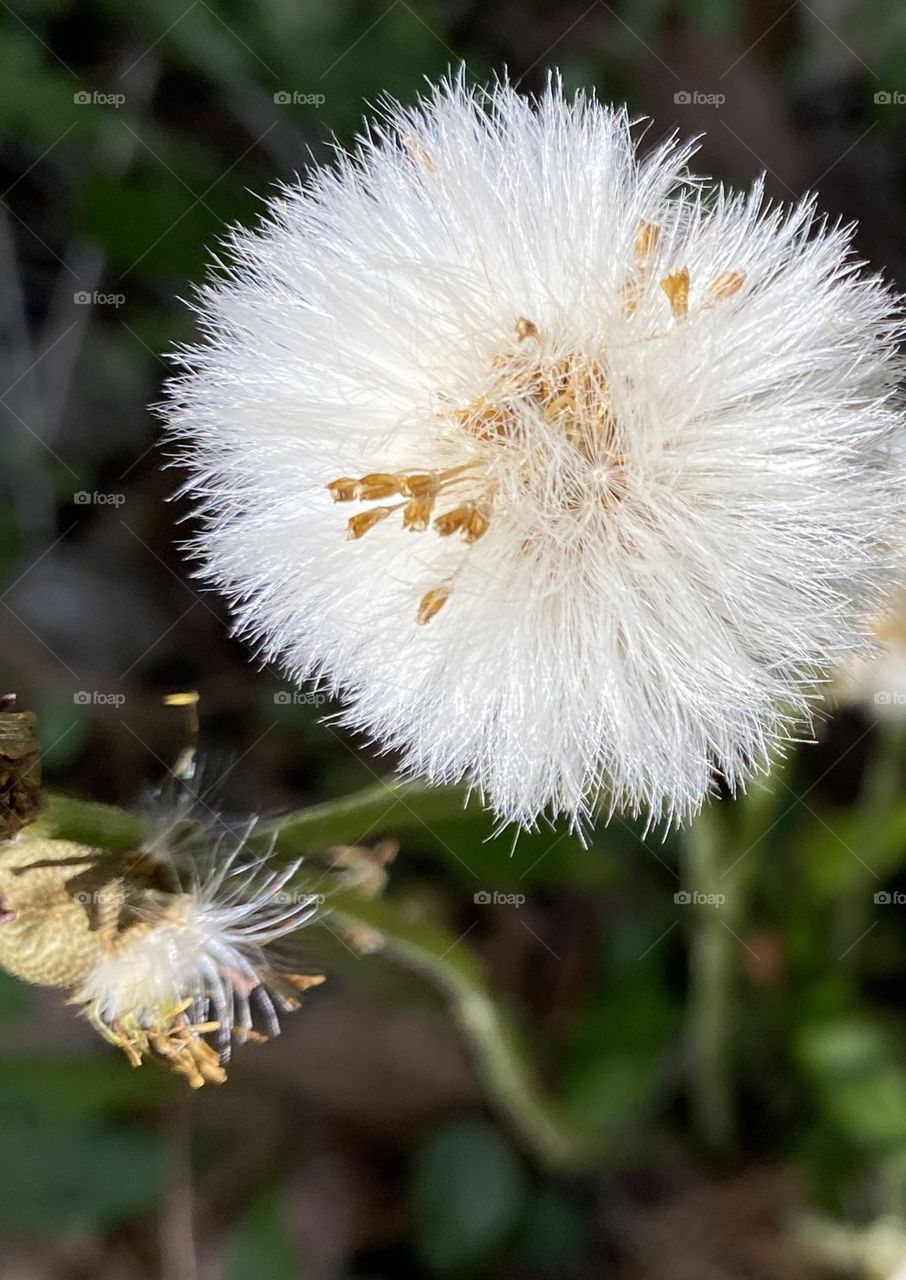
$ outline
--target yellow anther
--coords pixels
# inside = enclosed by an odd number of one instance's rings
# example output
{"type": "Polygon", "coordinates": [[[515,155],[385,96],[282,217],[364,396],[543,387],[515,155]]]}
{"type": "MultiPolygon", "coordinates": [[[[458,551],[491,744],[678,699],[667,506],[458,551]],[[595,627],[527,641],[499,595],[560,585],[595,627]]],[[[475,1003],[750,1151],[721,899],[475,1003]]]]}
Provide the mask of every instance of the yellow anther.
{"type": "Polygon", "coordinates": [[[471,513],[463,529],[463,539],[468,543],[473,544],[486,533],[490,522],[488,514],[480,508],[476,508],[471,513]]]}
{"type": "Polygon", "coordinates": [[[660,228],[655,224],[650,223],[644,220],[640,220],[636,233],[634,243],[634,253],[640,271],[644,274],[648,267],[649,260],[656,250],[660,240],[660,228]]]}
{"type": "Polygon", "coordinates": [[[405,475],[400,478],[399,490],[405,497],[418,498],[435,495],[439,487],[439,481],[437,473],[420,473],[405,475]]]}
{"type": "Polygon", "coordinates": [[[443,537],[450,536],[465,526],[472,514],[473,509],[471,504],[463,504],[437,517],[434,521],[434,528],[443,537]]]}
{"type": "Polygon", "coordinates": [[[711,306],[735,294],[742,286],[746,278],[743,272],[734,270],[724,272],[717,276],[708,287],[708,298],[705,306],[711,306]]]}
{"type": "Polygon", "coordinates": [[[688,313],[689,288],[690,280],[688,268],[684,267],[669,274],[660,281],[660,285],[668,299],[673,316],[677,319],[683,319],[688,313]]]}
{"type": "Polygon", "coordinates": [[[403,526],[414,532],[423,532],[429,525],[434,504],[433,496],[426,497],[414,498],[405,505],[403,512],[403,526]]]}
{"type": "Polygon", "coordinates": [[[340,477],[326,486],[335,502],[352,501],[357,495],[358,480],[351,477],[340,477]]]}
{"type": "Polygon", "coordinates": [[[400,492],[400,481],[398,476],[388,473],[370,473],[358,480],[355,491],[355,497],[364,501],[380,499],[395,495],[400,492]]]}
{"type": "Polygon", "coordinates": [[[350,518],[347,523],[347,538],[351,540],[357,540],[390,514],[393,508],[384,506],[373,508],[367,511],[362,512],[350,518]]]}
{"type": "Polygon", "coordinates": [[[452,589],[450,583],[445,583],[428,591],[420,600],[416,620],[419,625],[425,625],[443,608],[450,596],[452,589]]]}

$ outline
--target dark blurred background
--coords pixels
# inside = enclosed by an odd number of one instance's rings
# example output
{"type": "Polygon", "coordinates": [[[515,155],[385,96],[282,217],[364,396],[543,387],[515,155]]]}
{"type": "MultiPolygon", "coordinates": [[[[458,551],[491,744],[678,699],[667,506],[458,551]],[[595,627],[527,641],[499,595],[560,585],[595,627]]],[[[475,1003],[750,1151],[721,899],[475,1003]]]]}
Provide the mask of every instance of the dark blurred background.
{"type": "MultiPolygon", "coordinates": [[[[273,1043],[239,1052],[229,1084],[191,1096],[153,1066],[134,1073],[55,996],[3,981],[0,1009],[0,1277],[369,1280],[423,1276],[687,1280],[906,1276],[906,759],[899,719],[906,709],[906,627],[885,632],[892,654],[763,791],[744,805],[725,800],[707,821],[709,886],[684,879],[682,842],[617,821],[584,849],[564,831],[495,839],[482,816],[409,825],[385,897],[400,918],[433,929],[435,972],[420,974],[322,931],[328,979],[273,1043]],[[518,1085],[486,1084],[495,1049],[467,1010],[476,991],[510,1032],[507,1051],[584,1158],[565,1159],[556,1132],[538,1140],[518,1085]],[[698,907],[682,894],[710,887],[725,903],[698,907]]],[[[187,298],[226,224],[254,221],[274,184],[329,158],[332,136],[350,142],[368,105],[386,91],[404,100],[463,58],[478,81],[503,68],[527,91],[542,87],[548,68],[654,119],[650,136],[705,133],[698,168],[738,185],[766,171],[770,195],[786,201],[813,187],[831,218],[858,219],[860,254],[906,285],[906,10],[898,0],[502,0],[191,0],[0,0],[0,684],[38,712],[46,782],[60,791],[132,806],[186,746],[186,716],[162,703],[172,690],[199,690],[202,750],[217,762],[230,811],[274,814],[369,786],[390,767],[321,721],[328,708],[298,697],[229,635],[223,603],[194,584],[178,546],[190,531],[151,411],[167,369],[163,353],[193,336],[187,298]]]]}

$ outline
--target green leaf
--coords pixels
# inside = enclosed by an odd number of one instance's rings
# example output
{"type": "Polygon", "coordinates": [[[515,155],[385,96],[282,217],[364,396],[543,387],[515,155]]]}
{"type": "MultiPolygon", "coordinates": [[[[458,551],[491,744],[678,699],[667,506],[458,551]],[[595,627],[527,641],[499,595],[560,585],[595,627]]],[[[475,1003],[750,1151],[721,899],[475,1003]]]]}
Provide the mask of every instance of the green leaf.
{"type": "Polygon", "coordinates": [[[412,1174],[410,1201],[414,1224],[416,1254],[431,1271],[445,1275],[487,1265],[505,1246],[513,1232],[526,1200],[526,1178],[516,1155],[492,1126],[477,1120],[450,1122],[433,1135],[418,1153],[412,1174]]]}
{"type": "Polygon", "coordinates": [[[881,1028],[864,1019],[852,1018],[804,1027],[798,1037],[797,1056],[812,1082],[823,1109],[841,1134],[856,1147],[872,1151],[901,1149],[906,1142],[906,1074],[892,1045],[881,1028]]]}

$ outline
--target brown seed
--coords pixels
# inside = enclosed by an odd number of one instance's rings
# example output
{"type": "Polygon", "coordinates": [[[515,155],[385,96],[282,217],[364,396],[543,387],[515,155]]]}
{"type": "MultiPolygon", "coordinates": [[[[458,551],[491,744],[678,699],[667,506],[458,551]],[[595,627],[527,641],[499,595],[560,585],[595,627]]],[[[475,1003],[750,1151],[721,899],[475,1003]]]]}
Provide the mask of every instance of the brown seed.
{"type": "Polygon", "coordinates": [[[434,529],[443,537],[450,536],[462,528],[470,518],[473,511],[472,504],[463,504],[437,517],[434,522],[434,529]]]}
{"type": "Polygon", "coordinates": [[[634,242],[634,253],[640,268],[644,271],[647,267],[649,259],[656,250],[660,239],[660,228],[655,224],[650,223],[644,220],[639,221],[634,242]]]}
{"type": "Polygon", "coordinates": [[[477,507],[470,516],[463,530],[463,538],[465,542],[472,544],[482,537],[487,531],[490,521],[489,516],[477,507]]]}
{"type": "Polygon", "coordinates": [[[365,501],[380,499],[395,495],[400,491],[400,482],[398,476],[387,473],[369,473],[358,481],[356,488],[356,497],[365,501]]]}
{"type": "Polygon", "coordinates": [[[538,338],[539,334],[536,325],[531,321],[524,317],[520,317],[516,322],[515,329],[518,342],[521,342],[528,338],[538,338]]]}
{"type": "Polygon", "coordinates": [[[677,319],[683,319],[688,313],[689,286],[690,281],[688,268],[684,267],[669,274],[660,281],[661,287],[668,299],[673,316],[677,319]]]}
{"type": "Polygon", "coordinates": [[[424,531],[429,526],[434,503],[433,495],[413,499],[407,503],[403,511],[403,527],[415,532],[424,531]]]}
{"type": "Polygon", "coordinates": [[[360,538],[373,527],[388,516],[393,508],[387,507],[376,507],[367,511],[359,513],[348,520],[347,525],[347,539],[356,540],[360,538]]]}
{"type": "Polygon", "coordinates": [[[450,596],[452,588],[449,583],[445,583],[428,591],[420,600],[416,620],[419,625],[425,625],[443,608],[450,596]]]}
{"type": "Polygon", "coordinates": [[[349,477],[341,477],[329,483],[326,487],[335,502],[340,502],[351,501],[356,497],[358,482],[355,478],[349,477]]]}
{"type": "Polygon", "coordinates": [[[436,473],[420,473],[401,476],[399,491],[405,496],[415,498],[425,497],[434,495],[437,491],[439,484],[436,473]]]}
{"type": "Polygon", "coordinates": [[[709,285],[707,306],[710,306],[731,296],[739,290],[745,281],[745,273],[738,271],[726,271],[717,276],[713,282],[709,285]]]}

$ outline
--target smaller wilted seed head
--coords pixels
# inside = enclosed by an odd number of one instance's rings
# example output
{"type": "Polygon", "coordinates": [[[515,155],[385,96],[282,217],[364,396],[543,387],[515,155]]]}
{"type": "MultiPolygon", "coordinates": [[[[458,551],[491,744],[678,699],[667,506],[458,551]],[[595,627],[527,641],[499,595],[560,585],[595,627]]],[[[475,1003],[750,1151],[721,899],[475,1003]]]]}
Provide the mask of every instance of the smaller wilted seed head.
{"type": "Polygon", "coordinates": [[[303,894],[283,892],[299,867],[269,868],[262,858],[251,858],[241,844],[185,876],[141,849],[126,855],[108,854],[70,842],[44,839],[26,832],[0,845],[0,966],[26,982],[62,988],[103,1037],[120,1048],[135,1066],[149,1056],[163,1060],[193,1085],[224,1081],[231,1039],[263,1039],[279,1033],[279,1016],[298,1006],[298,994],[322,978],[291,973],[274,962],[270,946],[311,919],[316,902],[303,894]]]}
{"type": "Polygon", "coordinates": [[[546,808],[581,824],[600,804],[678,820],[697,812],[717,772],[734,788],[809,723],[820,679],[867,644],[868,619],[887,600],[906,499],[897,443],[903,429],[900,301],[850,257],[850,231],[818,220],[811,198],[786,211],[766,203],[761,186],[738,196],[688,174],[692,148],[669,141],[643,155],[628,115],[581,96],[568,101],[555,78],[534,104],[503,83],[477,94],[459,77],[410,110],[391,104],[350,155],[281,193],[259,230],[230,237],[228,269],[200,295],[205,342],[186,354],[167,409],[204,523],[196,545],[206,575],[234,600],[238,627],[298,678],[318,678],[347,701],[344,722],[401,754],[404,767],[441,783],[463,779],[480,790],[502,818],[532,825],[546,808]]]}

